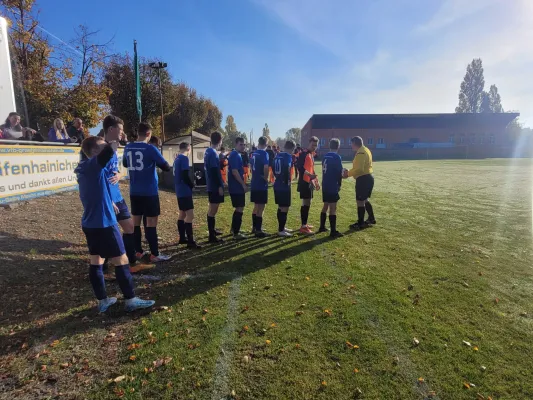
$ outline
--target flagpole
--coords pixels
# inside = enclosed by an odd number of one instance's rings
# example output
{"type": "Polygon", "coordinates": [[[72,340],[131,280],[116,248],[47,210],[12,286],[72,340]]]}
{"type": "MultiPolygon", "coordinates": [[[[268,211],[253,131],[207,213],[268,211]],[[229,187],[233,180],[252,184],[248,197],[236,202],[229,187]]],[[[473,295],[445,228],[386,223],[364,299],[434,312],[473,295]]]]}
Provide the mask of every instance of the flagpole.
{"type": "Polygon", "coordinates": [[[134,71],[135,87],[136,97],[135,95],[136,107],[137,113],[139,117],[139,122],[142,122],[142,103],[141,98],[140,77],[139,64],[137,50],[137,42],[138,41],[134,40],[134,71]]]}

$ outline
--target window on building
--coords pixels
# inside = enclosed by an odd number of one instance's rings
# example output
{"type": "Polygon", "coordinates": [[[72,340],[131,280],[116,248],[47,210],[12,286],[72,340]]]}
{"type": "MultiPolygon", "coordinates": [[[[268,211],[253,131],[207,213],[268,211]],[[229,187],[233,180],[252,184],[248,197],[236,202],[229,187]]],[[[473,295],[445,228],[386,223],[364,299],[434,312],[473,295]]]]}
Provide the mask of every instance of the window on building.
{"type": "Polygon", "coordinates": [[[481,134],[479,140],[479,144],[483,145],[485,140],[485,134],[481,134]]]}
{"type": "Polygon", "coordinates": [[[465,135],[461,135],[459,140],[460,144],[464,144],[465,140],[465,135]]]}
{"type": "Polygon", "coordinates": [[[344,145],[344,138],[340,138],[339,141],[340,139],[340,145],[344,145]]]}
{"type": "Polygon", "coordinates": [[[492,145],[496,144],[495,143],[495,139],[494,135],[491,134],[489,137],[489,143],[492,145]]]}
{"type": "Polygon", "coordinates": [[[456,135],[452,134],[449,136],[449,141],[450,143],[454,143],[455,141],[455,136],[456,135]]]}
{"type": "Polygon", "coordinates": [[[384,144],[384,138],[378,138],[378,144],[384,144]]]}
{"type": "Polygon", "coordinates": [[[470,137],[470,144],[475,144],[476,142],[476,138],[475,134],[471,134],[470,137]]]}
{"type": "Polygon", "coordinates": [[[326,138],[321,138],[320,140],[320,144],[321,146],[325,146],[326,144],[326,138]]]}
{"type": "Polygon", "coordinates": [[[369,137],[371,138],[367,138],[367,144],[369,145],[373,145],[373,138],[369,137]]]}

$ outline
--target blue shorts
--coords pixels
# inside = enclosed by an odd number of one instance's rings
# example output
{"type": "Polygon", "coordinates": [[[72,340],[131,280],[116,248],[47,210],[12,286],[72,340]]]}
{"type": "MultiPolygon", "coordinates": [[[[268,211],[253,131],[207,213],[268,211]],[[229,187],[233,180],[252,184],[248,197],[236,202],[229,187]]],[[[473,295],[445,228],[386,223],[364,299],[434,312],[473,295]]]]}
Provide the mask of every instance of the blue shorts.
{"type": "Polygon", "coordinates": [[[118,224],[104,228],[89,228],[81,227],[86,237],[88,247],[90,255],[97,255],[103,258],[112,258],[119,257],[125,254],[125,249],[121,233],[120,232],[118,224]]]}
{"type": "Polygon", "coordinates": [[[144,196],[130,195],[131,205],[131,211],[132,215],[137,216],[156,217],[160,215],[160,203],[158,195],[152,196],[144,196]]]}
{"type": "Polygon", "coordinates": [[[119,221],[126,220],[131,218],[131,215],[129,211],[128,207],[125,201],[126,200],[123,200],[114,204],[119,208],[119,212],[116,216],[118,222],[119,221]]]}

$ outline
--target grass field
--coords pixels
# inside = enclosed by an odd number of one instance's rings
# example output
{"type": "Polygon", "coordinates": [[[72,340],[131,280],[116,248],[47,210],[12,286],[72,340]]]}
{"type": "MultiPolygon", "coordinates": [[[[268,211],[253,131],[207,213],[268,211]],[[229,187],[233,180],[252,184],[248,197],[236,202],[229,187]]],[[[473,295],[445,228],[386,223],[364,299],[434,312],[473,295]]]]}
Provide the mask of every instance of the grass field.
{"type": "MultiPolygon", "coordinates": [[[[0,316],[0,398],[157,399],[533,399],[533,331],[532,168],[530,160],[485,160],[481,161],[432,161],[380,162],[375,165],[376,185],[372,201],[379,225],[361,232],[348,232],[348,225],[356,219],[353,180],[344,181],[338,211],[338,227],[347,235],[333,241],[323,234],[307,237],[252,239],[205,247],[197,253],[180,250],[173,260],[135,278],[141,295],[157,299],[157,310],[128,316],[118,306],[107,316],[97,316],[87,278],[85,249],[79,223],[80,212],[76,193],[40,200],[0,214],[2,309],[0,316]]],[[[162,214],[160,233],[166,252],[175,252],[176,200],[171,192],[161,192],[162,214]]],[[[206,196],[198,196],[196,206],[199,240],[206,241],[206,196]]],[[[267,231],[276,232],[276,210],[272,193],[264,217],[267,231]]],[[[228,232],[232,211],[229,198],[222,208],[216,225],[228,232]]],[[[293,189],[293,207],[289,214],[288,228],[298,228],[299,201],[293,189]]],[[[311,208],[310,223],[318,227],[320,195],[311,208]]],[[[251,206],[247,205],[243,229],[251,225],[251,206]]],[[[115,284],[109,284],[109,294],[116,291],[115,284]]]]}

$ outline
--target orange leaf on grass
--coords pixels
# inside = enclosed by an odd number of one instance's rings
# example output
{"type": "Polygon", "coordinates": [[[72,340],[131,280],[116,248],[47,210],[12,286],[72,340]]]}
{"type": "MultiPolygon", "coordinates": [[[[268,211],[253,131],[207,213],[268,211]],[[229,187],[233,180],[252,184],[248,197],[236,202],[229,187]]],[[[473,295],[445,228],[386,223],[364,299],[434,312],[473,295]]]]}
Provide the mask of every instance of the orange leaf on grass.
{"type": "Polygon", "coordinates": [[[130,361],[135,361],[136,360],[136,356],[135,355],[131,355],[129,358],[130,361]]]}
{"type": "Polygon", "coordinates": [[[55,347],[61,342],[58,340],[54,340],[50,345],[50,347],[55,347]]]}
{"type": "Polygon", "coordinates": [[[353,372],[355,373],[359,373],[359,370],[356,368],[354,368],[353,372]]]}
{"type": "Polygon", "coordinates": [[[470,384],[466,382],[463,383],[463,388],[468,389],[470,389],[470,384]]]}

